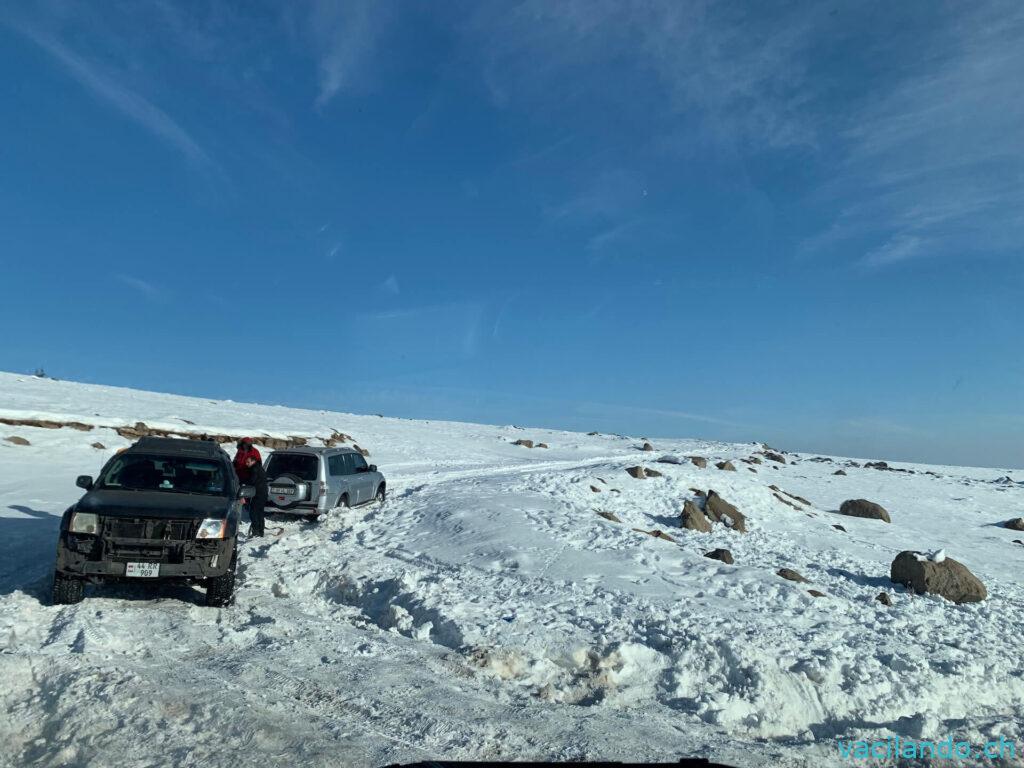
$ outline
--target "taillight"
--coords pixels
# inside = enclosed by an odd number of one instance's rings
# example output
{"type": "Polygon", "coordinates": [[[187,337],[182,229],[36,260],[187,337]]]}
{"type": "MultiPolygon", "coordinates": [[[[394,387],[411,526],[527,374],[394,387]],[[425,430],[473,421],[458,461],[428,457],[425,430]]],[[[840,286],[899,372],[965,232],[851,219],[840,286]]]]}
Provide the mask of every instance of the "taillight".
{"type": "Polygon", "coordinates": [[[326,495],[328,488],[328,484],[324,481],[319,481],[319,495],[322,497],[326,495]]]}

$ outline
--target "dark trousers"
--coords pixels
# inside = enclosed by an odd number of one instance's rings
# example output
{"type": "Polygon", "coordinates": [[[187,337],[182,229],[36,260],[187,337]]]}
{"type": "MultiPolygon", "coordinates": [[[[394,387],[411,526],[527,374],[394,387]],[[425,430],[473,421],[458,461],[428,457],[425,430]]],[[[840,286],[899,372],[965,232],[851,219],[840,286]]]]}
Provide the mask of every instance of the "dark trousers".
{"type": "Polygon", "coordinates": [[[264,507],[267,500],[258,496],[250,499],[247,505],[250,519],[250,535],[264,535],[264,507]]]}

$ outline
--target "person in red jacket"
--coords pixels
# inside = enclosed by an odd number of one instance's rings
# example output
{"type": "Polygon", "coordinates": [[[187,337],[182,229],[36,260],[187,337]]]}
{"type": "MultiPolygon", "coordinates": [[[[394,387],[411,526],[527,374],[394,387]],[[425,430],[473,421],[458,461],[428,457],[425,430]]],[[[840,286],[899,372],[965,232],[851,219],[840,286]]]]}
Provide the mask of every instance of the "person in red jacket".
{"type": "Polygon", "coordinates": [[[233,461],[233,465],[237,476],[242,485],[250,485],[251,468],[248,464],[248,459],[253,458],[258,463],[262,464],[261,456],[259,452],[253,445],[252,439],[248,437],[243,437],[237,445],[237,451],[233,461]]]}

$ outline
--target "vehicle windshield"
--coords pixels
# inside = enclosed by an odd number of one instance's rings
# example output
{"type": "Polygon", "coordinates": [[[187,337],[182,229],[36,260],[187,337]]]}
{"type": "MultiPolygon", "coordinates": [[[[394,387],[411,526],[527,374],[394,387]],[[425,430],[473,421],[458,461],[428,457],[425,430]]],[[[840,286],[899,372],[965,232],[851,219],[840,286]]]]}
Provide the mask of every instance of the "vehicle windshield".
{"type": "Polygon", "coordinates": [[[106,469],[96,486],[100,489],[167,492],[209,495],[223,495],[227,492],[225,468],[220,462],[185,457],[136,454],[124,454],[114,459],[106,469]]]}
{"type": "Polygon", "coordinates": [[[277,453],[271,456],[266,471],[268,478],[273,479],[286,475],[293,475],[303,481],[316,481],[318,473],[318,456],[305,454],[277,453]]]}

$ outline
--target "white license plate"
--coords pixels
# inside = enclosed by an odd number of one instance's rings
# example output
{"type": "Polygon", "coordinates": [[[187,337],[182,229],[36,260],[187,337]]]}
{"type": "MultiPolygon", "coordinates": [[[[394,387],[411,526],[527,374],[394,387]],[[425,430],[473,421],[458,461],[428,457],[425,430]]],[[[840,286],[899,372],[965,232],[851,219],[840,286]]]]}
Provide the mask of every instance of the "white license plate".
{"type": "Polygon", "coordinates": [[[291,495],[295,492],[293,488],[281,487],[273,487],[269,489],[271,494],[280,495],[291,495]]]}
{"type": "Polygon", "coordinates": [[[159,576],[160,563],[127,563],[125,574],[128,577],[155,578],[159,576]]]}

